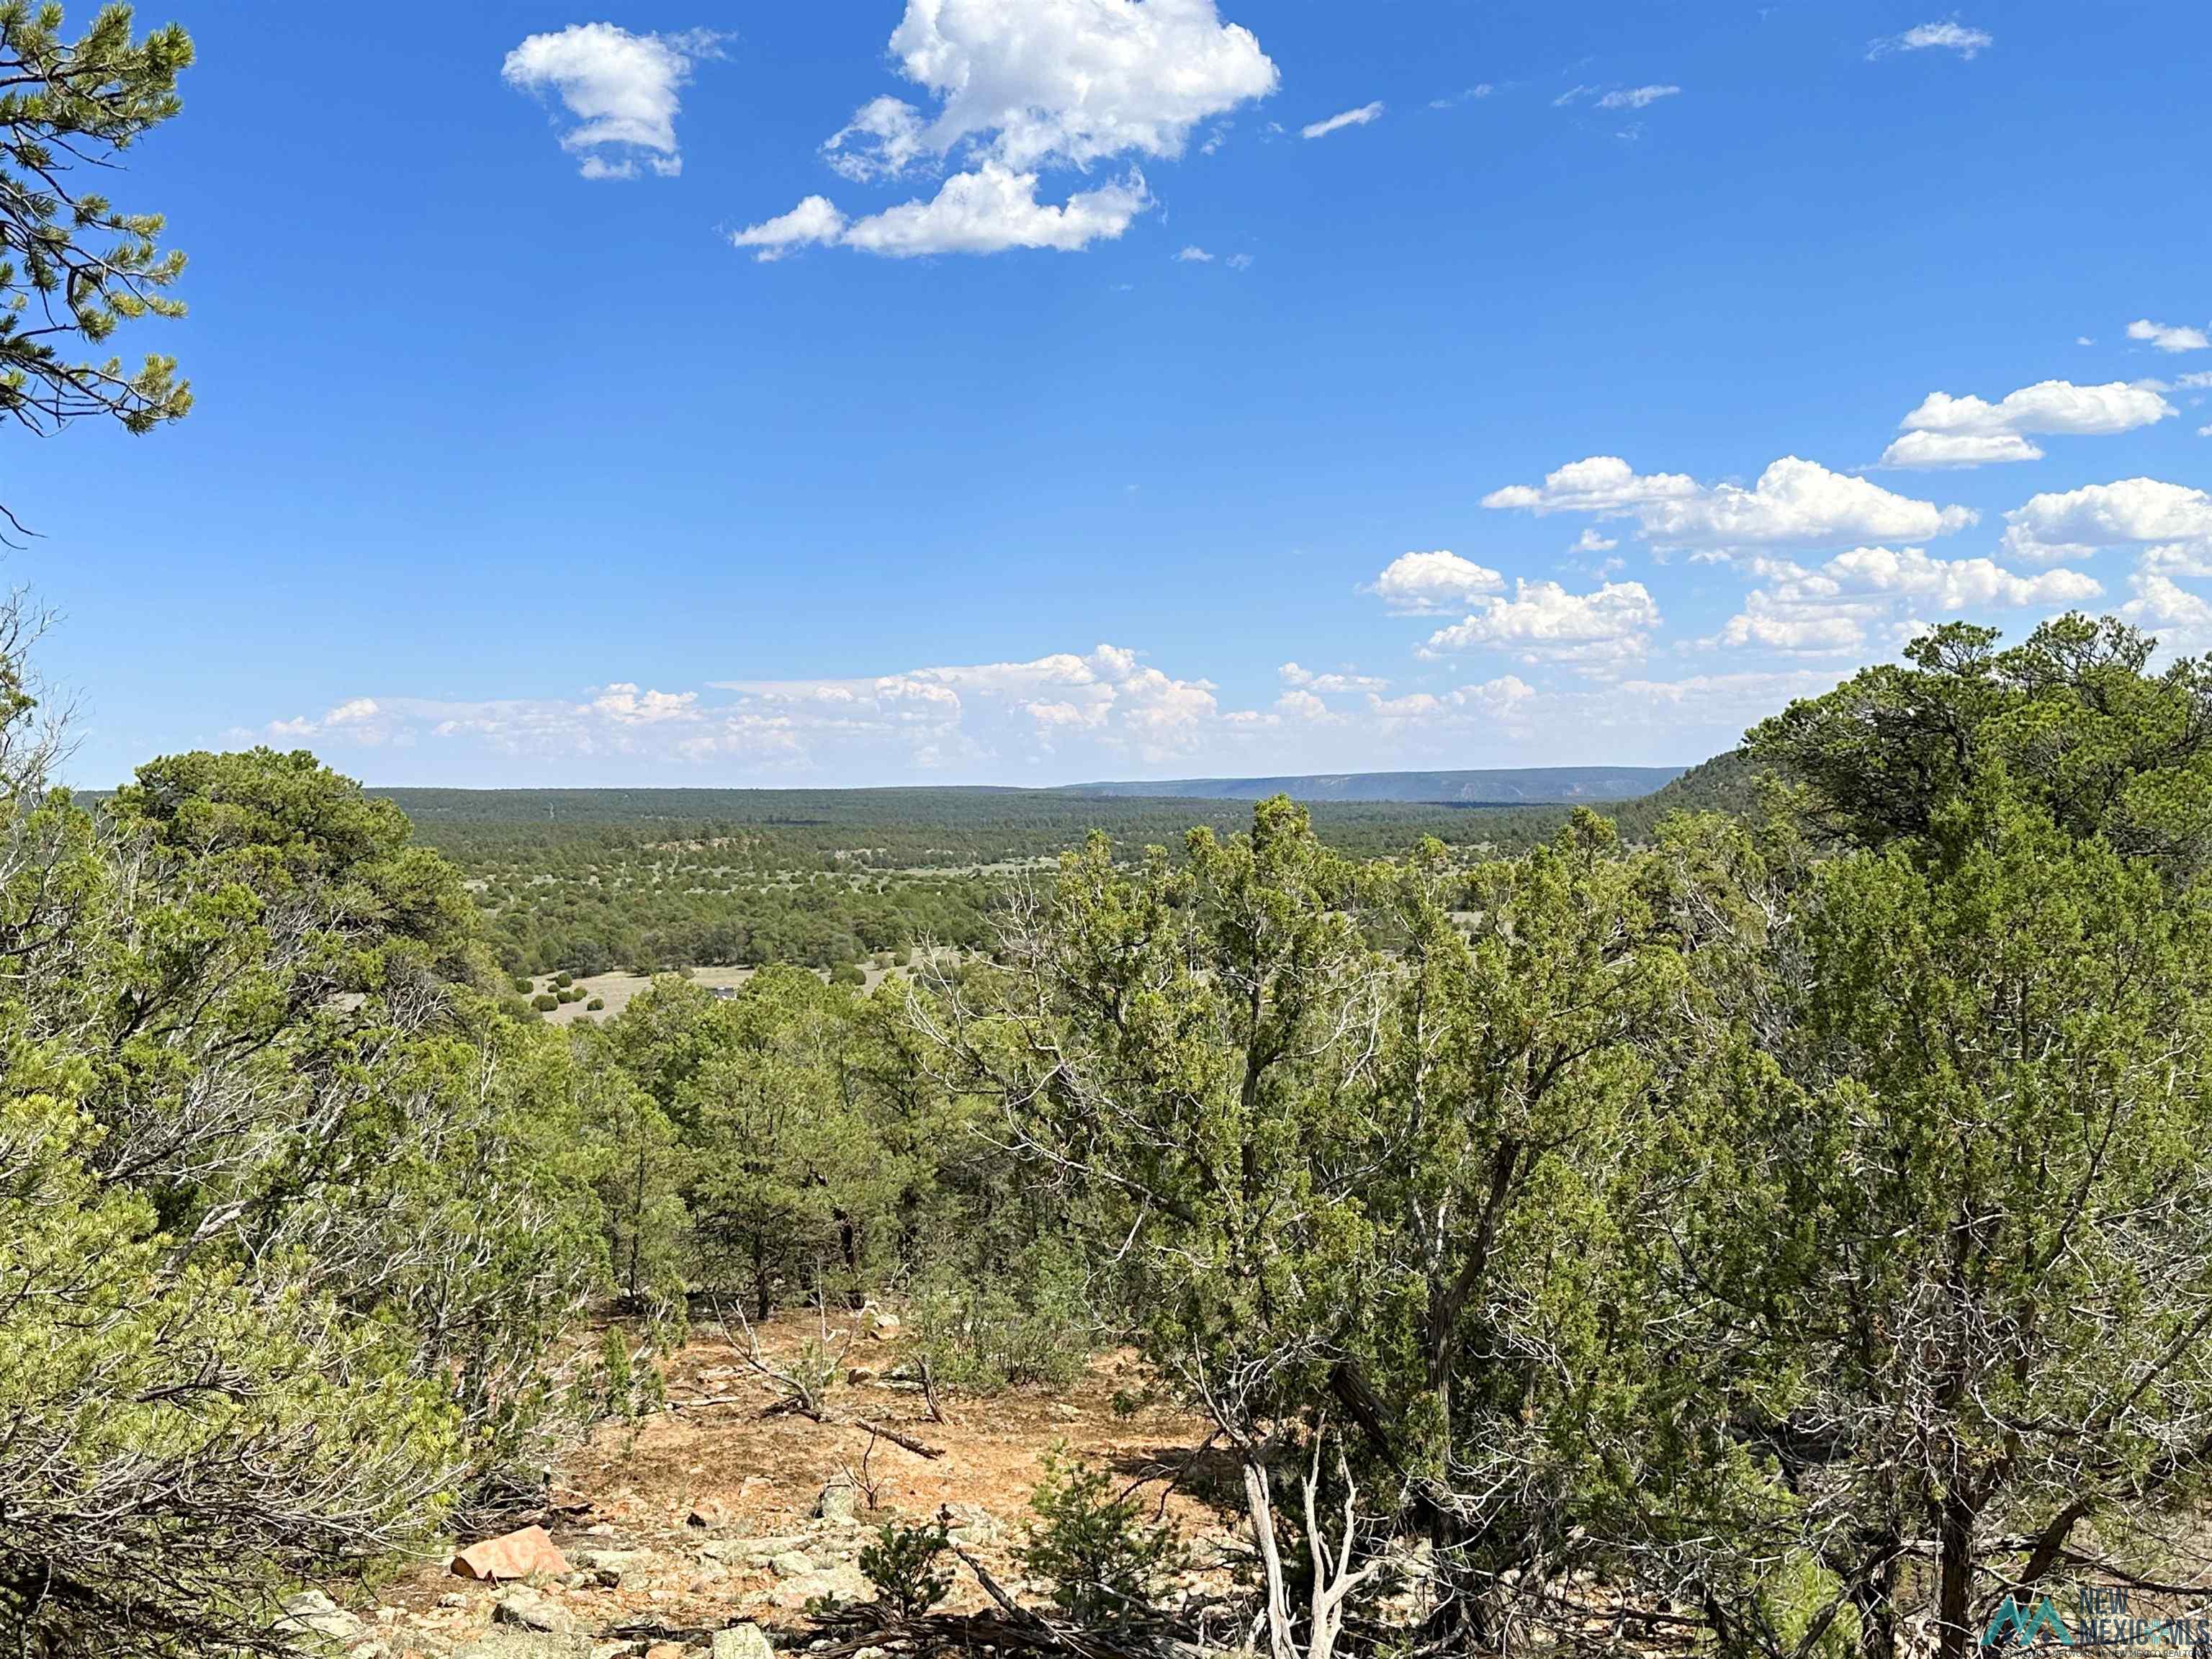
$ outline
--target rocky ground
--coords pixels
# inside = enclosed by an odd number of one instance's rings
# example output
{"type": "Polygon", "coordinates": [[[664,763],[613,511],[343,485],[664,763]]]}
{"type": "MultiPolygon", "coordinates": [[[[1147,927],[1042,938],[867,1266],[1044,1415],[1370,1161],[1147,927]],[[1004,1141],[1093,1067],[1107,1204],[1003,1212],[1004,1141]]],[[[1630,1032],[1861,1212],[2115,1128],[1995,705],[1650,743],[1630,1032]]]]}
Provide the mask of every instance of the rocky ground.
{"type": "MultiPolygon", "coordinates": [[[[919,1386],[907,1380],[895,1319],[865,1315],[826,1332],[847,1379],[827,1397],[824,1423],[774,1407],[779,1393],[719,1334],[702,1334],[668,1366],[670,1409],[635,1422],[605,1424],[561,1468],[547,1537],[510,1544],[493,1582],[462,1576],[454,1557],[472,1538],[387,1583],[375,1598],[341,1606],[313,1592],[293,1602],[294,1628],[307,1649],[369,1659],[761,1659],[777,1646],[805,1648],[806,1604],[818,1598],[866,1601],[872,1593],[856,1559],[881,1522],[951,1515],[955,1537],[1006,1587],[1024,1586],[1018,1556],[1030,1493],[1054,1445],[1144,1491],[1149,1504],[1175,1521],[1212,1581],[1240,1546],[1225,1520],[1190,1494],[1208,1476],[1202,1423],[1158,1405],[1129,1404],[1146,1378],[1128,1355],[1103,1356],[1067,1391],[943,1401],[945,1421],[931,1420],[919,1386]],[[940,1455],[922,1456],[861,1425],[865,1422],[911,1438],[940,1455]]],[[[773,1363],[823,1334],[811,1318],[789,1316],[761,1332],[762,1352],[773,1363]]],[[[948,1607],[963,1611],[986,1603],[971,1573],[960,1572],[948,1607]]]]}

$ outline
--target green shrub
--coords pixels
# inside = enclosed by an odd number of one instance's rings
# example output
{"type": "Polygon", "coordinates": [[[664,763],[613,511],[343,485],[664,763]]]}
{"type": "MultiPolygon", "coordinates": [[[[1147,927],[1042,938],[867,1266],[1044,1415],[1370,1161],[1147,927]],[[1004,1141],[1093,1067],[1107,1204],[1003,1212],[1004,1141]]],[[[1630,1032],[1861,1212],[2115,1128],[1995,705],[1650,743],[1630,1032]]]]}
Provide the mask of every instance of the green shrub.
{"type": "Polygon", "coordinates": [[[514,989],[518,993],[526,996],[533,994],[535,988],[535,981],[528,976],[516,976],[513,981],[514,989]]]}
{"type": "Polygon", "coordinates": [[[605,1009],[605,998],[596,995],[590,998],[586,1006],[587,1012],[601,1012],[605,1009]]]}
{"type": "Polygon", "coordinates": [[[560,1006],[560,1000],[556,994],[550,993],[540,993],[532,998],[532,1007],[541,1012],[550,1012],[560,1006]]]}
{"type": "Polygon", "coordinates": [[[833,969],[829,976],[830,983],[838,986],[863,987],[866,983],[866,975],[859,966],[847,963],[833,969]]]}
{"type": "Polygon", "coordinates": [[[1154,1607],[1181,1556],[1172,1527],[1147,1525],[1140,1520],[1141,1507],[1133,1498],[1115,1496],[1109,1475],[1073,1462],[1062,1443],[1045,1456],[1046,1474],[1033,1492],[1030,1505],[1037,1518],[1027,1527],[1027,1543],[1018,1553],[1026,1571],[1046,1583],[1055,1606],[1082,1629],[1121,1629],[1141,1621],[1154,1607]]]}
{"type": "Polygon", "coordinates": [[[568,988],[573,982],[573,975],[568,971],[561,971],[553,975],[553,984],[561,988],[568,988]]]}
{"type": "Polygon", "coordinates": [[[864,1547],[859,1557],[859,1567],[877,1591],[878,1598],[900,1619],[912,1619],[927,1612],[949,1593],[953,1579],[939,1566],[949,1546],[949,1532],[943,1516],[927,1527],[887,1523],[880,1529],[876,1541],[864,1547]]]}
{"type": "Polygon", "coordinates": [[[916,1349],[937,1382],[960,1392],[987,1395],[1029,1385],[1066,1386],[1082,1372],[1092,1348],[1092,1315],[1081,1273],[1063,1247],[1038,1243],[1002,1262],[939,1263],[925,1273],[915,1288],[910,1316],[916,1349]]]}

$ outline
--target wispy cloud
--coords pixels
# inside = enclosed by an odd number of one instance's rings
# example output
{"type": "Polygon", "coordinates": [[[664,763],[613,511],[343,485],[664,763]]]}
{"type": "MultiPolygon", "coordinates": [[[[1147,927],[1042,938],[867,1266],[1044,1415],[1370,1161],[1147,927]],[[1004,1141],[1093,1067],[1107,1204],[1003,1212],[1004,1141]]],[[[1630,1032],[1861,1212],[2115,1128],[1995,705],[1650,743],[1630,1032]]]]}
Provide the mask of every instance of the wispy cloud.
{"type": "Polygon", "coordinates": [[[1455,94],[1432,99],[1428,106],[1432,110],[1447,110],[1471,101],[1478,101],[1491,97],[1496,89],[1492,83],[1483,82],[1471,86],[1455,94]]]}
{"type": "Polygon", "coordinates": [[[1380,118],[1384,112],[1385,105],[1378,100],[1307,125],[1301,129],[1302,137],[1310,140],[1321,138],[1346,129],[1369,125],[1380,118]]]}
{"type": "Polygon", "coordinates": [[[1994,36],[1984,29],[1969,27],[1954,19],[1920,24],[1893,36],[1881,37],[1870,43],[1867,55],[1870,62],[1895,53],[1934,50],[1949,51],[1968,62],[1994,45],[1994,36]]]}
{"type": "Polygon", "coordinates": [[[1678,85],[1666,84],[1615,89],[1604,94],[1598,100],[1598,107],[1607,110],[1641,110],[1662,99],[1679,95],[1682,90],[1678,85]]]}

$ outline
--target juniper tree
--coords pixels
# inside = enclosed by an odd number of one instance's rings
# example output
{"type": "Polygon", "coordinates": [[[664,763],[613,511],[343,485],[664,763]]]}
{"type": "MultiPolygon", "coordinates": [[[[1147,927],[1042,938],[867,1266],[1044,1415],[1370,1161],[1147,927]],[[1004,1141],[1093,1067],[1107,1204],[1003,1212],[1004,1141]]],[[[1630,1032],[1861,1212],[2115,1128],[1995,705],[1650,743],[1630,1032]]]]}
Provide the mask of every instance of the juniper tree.
{"type": "Polygon", "coordinates": [[[1914,647],[1912,670],[1877,669],[1753,732],[1753,753],[1781,767],[1830,854],[1772,891],[1764,1012],[1740,1025],[1730,1060],[1686,1079],[1669,1121],[1685,1179],[1667,1208],[1681,1340],[1653,1392],[1654,1419],[1682,1441],[1680,1480],[1649,1517],[1689,1570],[1674,1587],[1700,1601],[1730,1650],[1792,1656],[1842,1644],[1887,1659],[1921,1626],[1947,1656],[1966,1652],[2004,1595],[2030,1594],[2060,1571],[2201,1583],[2207,1566],[2185,1549],[2212,1446],[2212,956],[2207,953],[2204,664],[2147,672],[2151,642],[2117,623],[2065,618],[2004,653],[1984,631],[1950,628],[1914,647]]]}

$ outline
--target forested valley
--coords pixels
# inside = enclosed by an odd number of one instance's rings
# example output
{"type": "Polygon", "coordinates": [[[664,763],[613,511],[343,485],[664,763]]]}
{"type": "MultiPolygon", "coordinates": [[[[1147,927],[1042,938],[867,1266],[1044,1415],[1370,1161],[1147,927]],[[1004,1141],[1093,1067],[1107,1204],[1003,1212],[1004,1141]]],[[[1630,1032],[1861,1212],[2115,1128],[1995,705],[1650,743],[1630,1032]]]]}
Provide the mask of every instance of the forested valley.
{"type": "MultiPolygon", "coordinates": [[[[301,749],[159,756],[112,792],[69,788],[67,704],[40,681],[36,601],[0,608],[0,1647],[28,1659],[348,1655],[352,1659],[926,1659],[973,1652],[1040,1659],[1448,1659],[1456,1655],[1945,1659],[2072,1639],[2052,1607],[2106,1607],[2202,1652],[2212,1400],[2212,659],[2172,656],[2119,617],[2067,613],[2014,640],[1959,622],[1753,726],[1739,750],[1616,810],[1134,800],[981,790],[493,801],[466,792],[373,793],[301,749]],[[620,967],[651,976],[619,1011],[556,1024],[536,981],[620,967]]],[[[0,408],[42,435],[82,420],[151,431],[191,408],[174,362],[76,356],[176,308],[161,219],[117,210],[82,180],[172,116],[191,41],[111,6],[71,37],[58,8],[0,0],[0,408]]]]}

